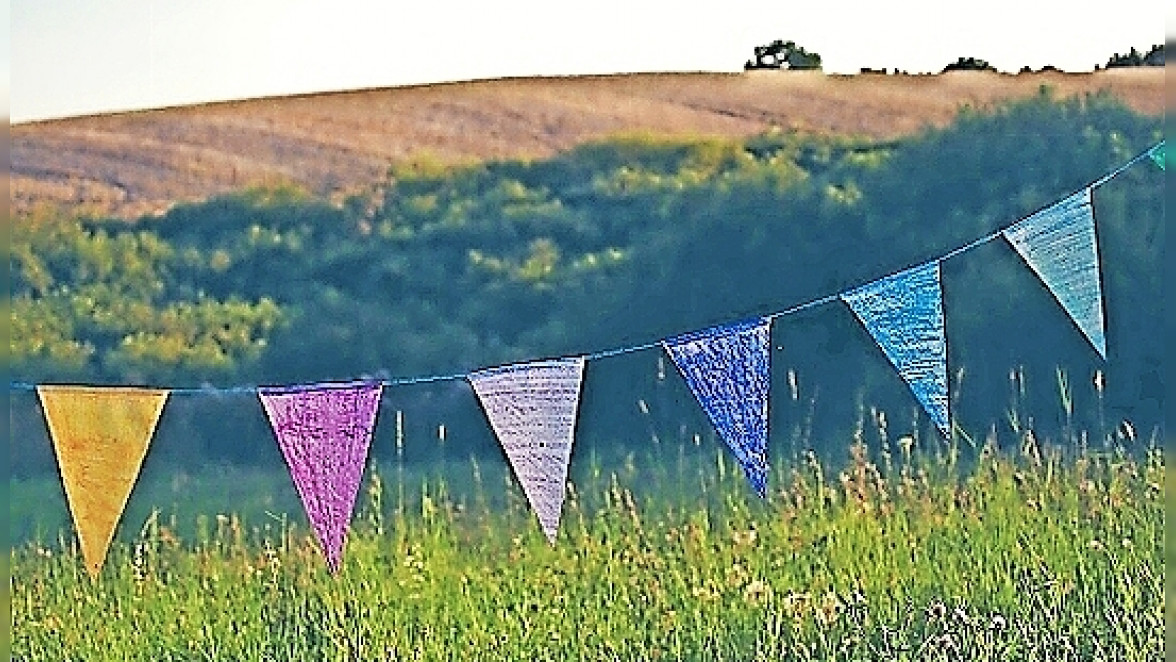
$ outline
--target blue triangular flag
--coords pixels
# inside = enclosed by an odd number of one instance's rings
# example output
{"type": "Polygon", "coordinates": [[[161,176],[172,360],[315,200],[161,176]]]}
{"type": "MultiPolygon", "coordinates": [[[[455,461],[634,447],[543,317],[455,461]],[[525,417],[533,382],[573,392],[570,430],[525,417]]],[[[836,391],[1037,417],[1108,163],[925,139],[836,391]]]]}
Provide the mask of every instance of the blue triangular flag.
{"type": "Polygon", "coordinates": [[[1101,356],[1106,359],[1106,346],[1098,253],[1092,204],[1091,189],[1087,188],[1023,220],[1002,232],[1003,236],[1040,278],[1101,356]]]}
{"type": "Polygon", "coordinates": [[[573,441],[585,359],[578,357],[511,365],[483,370],[467,376],[524,492],[548,540],[554,543],[566,494],[566,483],[573,441]]]}
{"type": "Polygon", "coordinates": [[[757,319],[709,329],[664,340],[663,345],[719,433],[732,450],[756,492],[762,497],[766,494],[767,475],[768,409],[770,378],[770,320],[757,319]]]}
{"type": "Polygon", "coordinates": [[[1166,170],[1166,152],[1165,141],[1161,141],[1148,152],[1149,156],[1157,166],[1161,168],[1161,170],[1166,170]]]}
{"type": "Polygon", "coordinates": [[[883,278],[842,294],[842,298],[865,327],[906,382],[944,436],[950,432],[948,396],[946,340],[939,263],[935,261],[883,278]]]}

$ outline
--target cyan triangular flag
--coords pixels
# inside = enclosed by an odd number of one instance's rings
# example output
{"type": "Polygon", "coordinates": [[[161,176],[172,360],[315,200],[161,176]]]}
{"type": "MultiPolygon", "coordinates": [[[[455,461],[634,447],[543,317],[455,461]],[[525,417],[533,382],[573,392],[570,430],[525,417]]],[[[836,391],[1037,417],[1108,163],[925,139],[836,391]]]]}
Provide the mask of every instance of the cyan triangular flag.
{"type": "Polygon", "coordinates": [[[732,450],[757,494],[765,497],[768,472],[767,454],[770,371],[770,321],[765,318],[713,328],[664,340],[663,346],[719,433],[732,450]]]}
{"type": "Polygon", "coordinates": [[[554,543],[566,494],[566,482],[573,443],[585,358],[577,357],[497,367],[470,374],[467,378],[471,384],[526,496],[549,542],[554,543]]]}
{"type": "Polygon", "coordinates": [[[1162,141],[1151,149],[1148,154],[1155,164],[1163,170],[1166,170],[1166,152],[1165,141],[1162,141]]]}
{"type": "Polygon", "coordinates": [[[306,386],[260,388],[258,394],[298,492],[332,573],[338,572],[343,547],[361,480],[376,419],[382,388],[378,381],[347,384],[325,384],[306,386]]]}
{"type": "Polygon", "coordinates": [[[939,262],[936,261],[912,268],[865,285],[840,295],[868,331],[903,378],[936,425],[945,436],[950,433],[946,341],[939,262]]]}
{"type": "Polygon", "coordinates": [[[1087,188],[1023,220],[1002,232],[1003,236],[1040,278],[1101,356],[1106,359],[1106,346],[1098,253],[1091,190],[1087,188]]]}

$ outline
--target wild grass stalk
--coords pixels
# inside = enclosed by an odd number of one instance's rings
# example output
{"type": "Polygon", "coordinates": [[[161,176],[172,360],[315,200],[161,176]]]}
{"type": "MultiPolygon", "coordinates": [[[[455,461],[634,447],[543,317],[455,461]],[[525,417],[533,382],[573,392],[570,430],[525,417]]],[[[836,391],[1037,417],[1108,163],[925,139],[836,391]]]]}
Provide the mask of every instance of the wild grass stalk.
{"type": "MultiPolygon", "coordinates": [[[[1041,439],[1024,411],[1025,375],[1013,370],[1008,427],[993,425],[980,437],[957,427],[949,438],[921,434],[917,412],[908,424],[864,405],[843,457],[818,454],[803,415],[781,444],[788,450],[775,460],[768,499],[757,499],[721,444],[681,429],[667,435],[651,423],[647,432],[657,438],[645,453],[590,446],[577,452],[557,544],[548,545],[504,462],[479,457],[426,470],[406,462],[400,425],[393,462],[369,466],[339,575],[331,576],[303,516],[288,516],[283,508],[207,514],[153,509],[126,522],[98,581],[90,581],[68,528],[37,535],[10,554],[13,659],[221,660],[480,659],[953,660],[1158,659],[1163,656],[1165,460],[1157,433],[1141,437],[1127,420],[1111,428],[1100,410],[1097,431],[1073,428],[1073,384],[1060,372],[1056,382],[1067,426],[1059,439],[1041,439]]],[[[273,478],[234,473],[222,479],[236,488],[274,489],[273,478]]],[[[790,377],[791,406],[811,405],[790,377]]]]}
{"type": "Polygon", "coordinates": [[[1162,655],[1164,458],[1154,443],[1116,433],[1109,451],[1075,452],[1044,444],[1028,433],[1010,450],[987,438],[971,463],[958,463],[941,446],[906,434],[895,436],[881,414],[870,411],[842,464],[833,464],[810,452],[776,467],[772,494],[765,503],[754,497],[724,453],[709,468],[683,460],[647,475],[638,459],[611,465],[589,456],[571,484],[558,544],[547,545],[517,488],[472,460],[473,492],[456,496],[442,480],[421,480],[413,492],[388,485],[386,468],[370,471],[339,575],[331,577],[307,528],[298,518],[250,522],[231,514],[201,518],[192,538],[178,536],[176,517],[153,511],[130,541],[116,543],[98,582],[87,577],[69,535],[54,544],[35,542],[12,552],[13,650],[16,659],[222,660],[317,659],[563,659],[980,659],[1157,659],[1162,655]]]}

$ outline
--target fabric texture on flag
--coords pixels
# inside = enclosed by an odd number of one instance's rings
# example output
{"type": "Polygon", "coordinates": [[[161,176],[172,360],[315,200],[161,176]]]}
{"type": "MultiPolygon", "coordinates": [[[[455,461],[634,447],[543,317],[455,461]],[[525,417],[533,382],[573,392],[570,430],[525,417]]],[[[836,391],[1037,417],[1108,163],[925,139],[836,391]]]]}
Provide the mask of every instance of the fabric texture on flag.
{"type": "Polygon", "coordinates": [[[43,409],[86,568],[92,577],[97,577],[103,565],[118,522],[122,515],[140,470],[168,395],[168,391],[131,388],[41,385],[36,390],[43,409]]]}
{"type": "Polygon", "coordinates": [[[345,540],[366,462],[383,387],[378,381],[345,384],[327,384],[259,389],[259,396],[310,522],[320,543],[330,571],[334,574],[339,569],[345,540]]]}
{"type": "Polygon", "coordinates": [[[770,387],[770,320],[758,319],[713,328],[664,340],[663,346],[720,435],[732,450],[756,493],[762,497],[766,495],[769,466],[767,460],[769,391],[770,387]]]}
{"type": "Polygon", "coordinates": [[[903,378],[936,425],[946,437],[950,433],[945,326],[939,265],[937,261],[912,268],[870,283],[840,295],[903,378]]]}
{"type": "Polygon", "coordinates": [[[549,542],[555,542],[566,493],[566,483],[573,443],[582,381],[586,361],[582,356],[497,367],[470,374],[468,378],[524,492],[549,542]]]}
{"type": "Polygon", "coordinates": [[[1106,359],[1106,346],[1099,262],[1091,190],[1087,188],[1019,222],[1002,233],[1005,238],[1042,281],[1100,355],[1106,359]]]}

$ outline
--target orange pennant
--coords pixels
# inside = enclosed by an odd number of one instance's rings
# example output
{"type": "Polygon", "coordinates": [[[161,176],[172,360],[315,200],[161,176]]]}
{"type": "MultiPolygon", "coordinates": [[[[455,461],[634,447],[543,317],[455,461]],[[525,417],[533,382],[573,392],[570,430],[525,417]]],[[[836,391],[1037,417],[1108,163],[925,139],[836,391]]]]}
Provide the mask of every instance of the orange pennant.
{"type": "Polygon", "coordinates": [[[92,577],[96,578],[103,564],[116,527],[138,475],[156,425],[168,396],[168,391],[127,388],[115,388],[42,385],[37,390],[45,415],[86,566],[92,577]]]}

